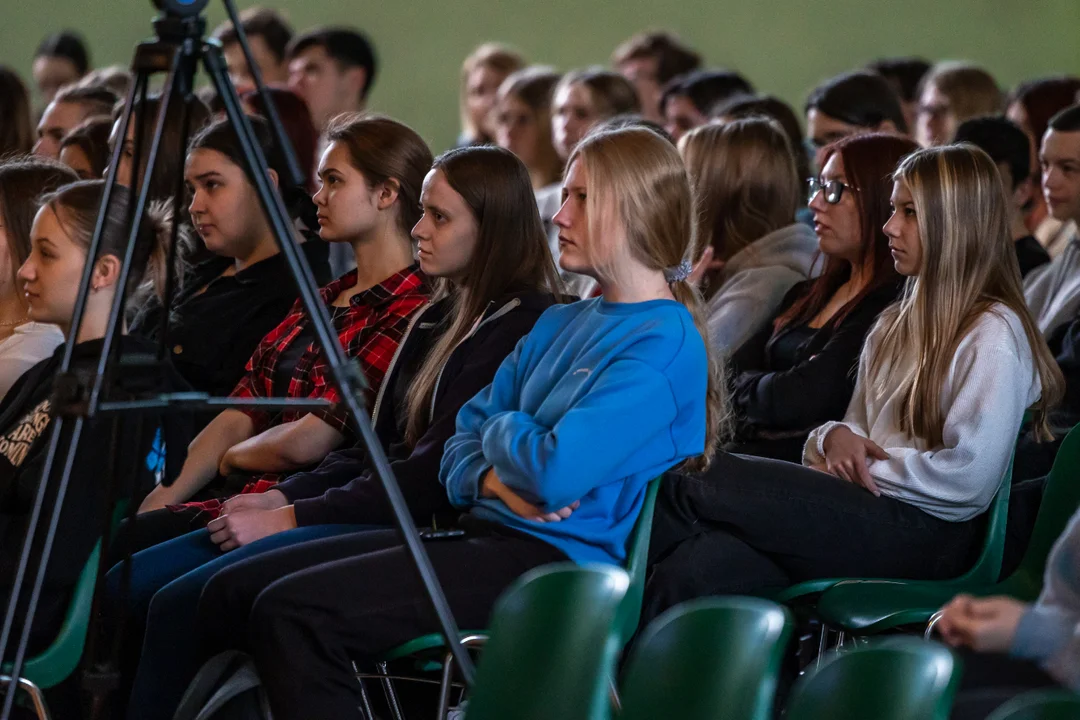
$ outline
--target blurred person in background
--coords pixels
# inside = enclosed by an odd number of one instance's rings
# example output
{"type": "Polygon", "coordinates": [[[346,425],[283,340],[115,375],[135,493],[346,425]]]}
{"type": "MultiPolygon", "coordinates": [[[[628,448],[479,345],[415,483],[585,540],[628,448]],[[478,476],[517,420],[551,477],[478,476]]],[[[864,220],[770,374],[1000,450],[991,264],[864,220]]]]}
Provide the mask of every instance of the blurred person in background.
{"type": "Polygon", "coordinates": [[[673,79],[699,69],[702,57],[672,33],[660,31],[638,33],[619,45],[612,54],[611,63],[614,69],[625,76],[636,88],[644,117],[649,120],[663,124],[664,118],[659,104],[664,86],[673,79]]]}
{"type": "Polygon", "coordinates": [[[490,143],[494,142],[495,130],[493,112],[499,87],[510,74],[525,67],[525,62],[520,54],[508,47],[497,43],[485,43],[478,47],[467,57],[462,66],[459,102],[461,121],[461,132],[457,141],[457,147],[490,143]]]}

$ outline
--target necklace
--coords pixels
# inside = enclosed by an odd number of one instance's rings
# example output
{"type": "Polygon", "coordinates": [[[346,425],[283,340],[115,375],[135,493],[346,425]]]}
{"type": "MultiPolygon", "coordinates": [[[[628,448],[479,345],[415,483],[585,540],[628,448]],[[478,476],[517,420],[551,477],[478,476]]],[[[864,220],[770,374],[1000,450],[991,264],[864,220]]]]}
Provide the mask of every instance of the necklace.
{"type": "Polygon", "coordinates": [[[14,321],[0,322],[0,327],[12,327],[24,324],[30,321],[28,318],[24,318],[14,321]]]}

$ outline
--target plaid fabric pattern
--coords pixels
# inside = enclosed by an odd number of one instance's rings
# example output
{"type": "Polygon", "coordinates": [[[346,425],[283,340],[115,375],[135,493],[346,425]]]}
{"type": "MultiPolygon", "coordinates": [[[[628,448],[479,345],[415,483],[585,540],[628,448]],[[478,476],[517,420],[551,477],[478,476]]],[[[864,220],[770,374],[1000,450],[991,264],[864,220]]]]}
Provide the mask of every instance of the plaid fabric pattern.
{"type": "MultiPolygon", "coordinates": [[[[347,355],[358,360],[369,384],[367,401],[370,406],[384,379],[392,359],[407,329],[411,315],[428,300],[431,290],[418,265],[414,265],[379,284],[352,296],[348,311],[335,315],[335,327],[339,340],[347,355]]],[[[262,398],[274,396],[273,380],[276,365],[282,354],[309,323],[309,318],[298,300],[284,320],[261,341],[248,363],[247,372],[230,396],[240,398],[262,398]]],[[[312,342],[300,357],[290,379],[287,398],[325,399],[337,404],[339,394],[332,378],[326,356],[316,342],[312,342]]],[[[256,435],[274,426],[301,419],[307,411],[299,410],[282,412],[275,415],[264,411],[244,409],[254,423],[256,435]]],[[[352,434],[346,408],[336,405],[312,413],[346,435],[352,434]]],[[[356,270],[320,289],[322,300],[329,307],[338,294],[356,284],[356,270]]],[[[251,479],[240,492],[266,492],[280,480],[280,474],[267,474],[251,479]]],[[[223,498],[173,507],[202,509],[207,523],[218,516],[223,498]]]]}

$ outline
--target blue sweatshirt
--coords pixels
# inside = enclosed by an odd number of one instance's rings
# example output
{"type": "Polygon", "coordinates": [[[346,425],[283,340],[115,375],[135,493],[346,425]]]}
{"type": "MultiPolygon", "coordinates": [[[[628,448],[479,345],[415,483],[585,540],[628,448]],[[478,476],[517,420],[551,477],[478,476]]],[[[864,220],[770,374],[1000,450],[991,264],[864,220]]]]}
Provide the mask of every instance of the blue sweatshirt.
{"type": "Polygon", "coordinates": [[[706,425],[707,358],[705,346],[688,310],[678,302],[664,299],[640,303],[611,303],[599,298],[548,309],[497,371],[491,384],[463,406],[457,417],[456,434],[447,441],[439,475],[452,503],[482,519],[502,523],[548,542],[578,562],[624,563],[627,542],[642,505],[648,481],[685,459],[703,453],[706,425]],[[569,519],[549,523],[526,520],[511,512],[501,500],[480,497],[481,480],[492,466],[503,483],[527,501],[548,512],[581,502],[569,519]]]}

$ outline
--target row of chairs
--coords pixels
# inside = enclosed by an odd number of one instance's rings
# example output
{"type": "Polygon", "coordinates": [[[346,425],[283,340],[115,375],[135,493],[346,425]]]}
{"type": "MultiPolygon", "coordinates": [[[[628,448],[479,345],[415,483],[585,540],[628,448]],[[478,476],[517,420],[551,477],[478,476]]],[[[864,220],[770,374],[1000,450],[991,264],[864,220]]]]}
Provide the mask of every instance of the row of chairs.
{"type": "MultiPolygon", "coordinates": [[[[549,720],[611,720],[607,691],[619,647],[614,621],[630,580],[620,568],[564,565],[544,566],[522,577],[497,603],[490,632],[465,713],[466,720],[549,720]]],[[[619,720],[767,720],[772,717],[781,664],[793,627],[791,612],[779,604],[760,598],[704,598],[672,608],[647,627],[629,657],[620,683],[623,704],[619,720]]],[[[835,652],[796,682],[786,704],[785,720],[947,720],[960,676],[960,663],[951,650],[939,644],[911,637],[893,637],[850,650],[835,652]]],[[[997,711],[992,720],[1050,720],[1080,717],[1080,697],[1063,691],[1022,697],[997,711]]]]}

